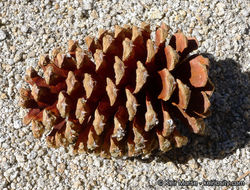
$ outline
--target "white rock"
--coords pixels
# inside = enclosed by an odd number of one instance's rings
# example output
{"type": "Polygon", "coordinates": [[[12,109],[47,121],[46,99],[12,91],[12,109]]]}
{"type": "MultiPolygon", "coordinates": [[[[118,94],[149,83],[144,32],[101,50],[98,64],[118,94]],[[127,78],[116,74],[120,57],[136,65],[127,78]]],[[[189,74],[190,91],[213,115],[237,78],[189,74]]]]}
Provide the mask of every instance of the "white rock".
{"type": "Polygon", "coordinates": [[[149,18],[152,19],[161,19],[163,15],[162,11],[161,13],[160,10],[156,9],[155,10],[151,10],[149,13],[149,18]]]}
{"type": "Polygon", "coordinates": [[[6,139],[2,137],[0,137],[0,143],[4,142],[6,139]]]}
{"type": "Polygon", "coordinates": [[[17,176],[19,172],[17,171],[15,171],[10,177],[10,179],[11,181],[15,179],[17,176]]]}
{"type": "Polygon", "coordinates": [[[0,41],[5,40],[7,36],[5,32],[2,30],[0,30],[0,41]]]}
{"type": "Polygon", "coordinates": [[[17,162],[24,162],[25,160],[24,156],[20,154],[16,153],[18,154],[15,154],[17,162]]]}
{"type": "Polygon", "coordinates": [[[99,159],[95,159],[93,165],[97,166],[95,167],[100,167],[101,164],[99,159]]]}
{"type": "Polygon", "coordinates": [[[20,129],[22,125],[21,124],[19,120],[15,120],[14,123],[14,128],[16,129],[20,129]]]}
{"type": "Polygon", "coordinates": [[[29,28],[27,26],[23,25],[22,27],[21,25],[21,32],[26,33],[28,32],[29,28]]]}
{"type": "Polygon", "coordinates": [[[181,16],[185,17],[187,14],[185,10],[180,10],[179,12],[181,16]]]}
{"type": "Polygon", "coordinates": [[[4,172],[4,176],[7,178],[9,178],[12,172],[12,168],[10,168],[4,172]]]}
{"type": "Polygon", "coordinates": [[[92,9],[93,1],[94,0],[84,0],[83,3],[83,9],[86,10],[91,10],[92,9]]]}
{"type": "Polygon", "coordinates": [[[224,4],[220,2],[221,3],[219,3],[216,5],[218,9],[219,13],[218,11],[218,16],[223,16],[225,12],[224,9],[225,8],[225,4],[224,4]]]}
{"type": "Polygon", "coordinates": [[[112,184],[113,183],[113,179],[110,175],[110,177],[108,177],[107,182],[108,184],[112,184]]]}
{"type": "Polygon", "coordinates": [[[33,42],[31,41],[27,41],[26,44],[28,47],[32,46],[33,42]]]}
{"type": "Polygon", "coordinates": [[[101,190],[108,190],[110,189],[105,186],[103,186],[102,185],[101,190]]]}
{"type": "Polygon", "coordinates": [[[21,52],[17,52],[15,55],[14,60],[15,63],[19,62],[22,58],[22,53],[21,52]]]}

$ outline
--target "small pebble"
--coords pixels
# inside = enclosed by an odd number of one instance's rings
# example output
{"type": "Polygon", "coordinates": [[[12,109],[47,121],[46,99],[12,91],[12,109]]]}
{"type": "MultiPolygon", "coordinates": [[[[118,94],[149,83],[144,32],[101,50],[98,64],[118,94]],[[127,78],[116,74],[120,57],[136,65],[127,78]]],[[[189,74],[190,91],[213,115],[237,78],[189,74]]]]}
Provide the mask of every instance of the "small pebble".
{"type": "Polygon", "coordinates": [[[22,55],[24,55],[20,52],[18,52],[15,54],[14,61],[16,63],[22,60],[22,55]]]}
{"type": "Polygon", "coordinates": [[[152,19],[161,19],[163,15],[163,12],[162,12],[157,9],[156,10],[152,10],[149,14],[149,17],[152,19]]]}
{"type": "Polygon", "coordinates": [[[91,10],[93,4],[93,0],[86,0],[84,1],[83,2],[83,9],[87,10],[91,10]]]}
{"type": "Polygon", "coordinates": [[[2,30],[0,30],[0,41],[1,41],[5,40],[7,36],[5,32],[2,30]]]}
{"type": "Polygon", "coordinates": [[[21,26],[21,30],[23,33],[27,33],[29,29],[29,27],[25,26],[21,26]]]}

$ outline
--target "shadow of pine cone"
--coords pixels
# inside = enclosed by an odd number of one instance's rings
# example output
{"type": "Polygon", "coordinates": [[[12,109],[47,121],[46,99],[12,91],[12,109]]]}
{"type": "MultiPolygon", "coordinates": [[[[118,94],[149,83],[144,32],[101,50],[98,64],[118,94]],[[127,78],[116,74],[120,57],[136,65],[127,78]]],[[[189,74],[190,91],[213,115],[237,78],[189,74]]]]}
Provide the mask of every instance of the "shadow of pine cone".
{"type": "Polygon", "coordinates": [[[204,56],[209,58],[210,62],[210,70],[209,75],[213,80],[215,87],[214,94],[211,99],[212,108],[212,117],[209,117],[206,121],[206,134],[202,137],[192,134],[189,138],[190,140],[188,145],[180,149],[176,149],[169,151],[169,152],[159,156],[158,160],[164,162],[168,159],[182,163],[186,163],[191,158],[197,159],[200,158],[222,159],[231,155],[238,149],[249,145],[249,131],[250,121],[249,112],[250,98],[249,94],[250,88],[249,79],[250,73],[248,72],[242,73],[240,64],[231,59],[228,59],[216,61],[212,54],[204,54],[204,56]]]}

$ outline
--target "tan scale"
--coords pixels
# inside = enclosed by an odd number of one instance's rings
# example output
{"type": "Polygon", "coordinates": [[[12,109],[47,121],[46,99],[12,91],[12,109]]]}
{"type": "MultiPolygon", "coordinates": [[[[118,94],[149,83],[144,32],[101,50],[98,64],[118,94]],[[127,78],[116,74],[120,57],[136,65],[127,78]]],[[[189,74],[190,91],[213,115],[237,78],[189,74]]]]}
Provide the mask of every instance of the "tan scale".
{"type": "Polygon", "coordinates": [[[115,62],[113,68],[114,66],[115,80],[115,84],[118,85],[120,84],[122,80],[125,76],[125,71],[126,67],[119,57],[117,56],[115,56],[115,62]]]}
{"type": "Polygon", "coordinates": [[[147,70],[144,66],[140,61],[137,62],[136,77],[136,85],[135,89],[133,93],[135,94],[138,93],[145,84],[147,80],[148,75],[149,77],[147,70]]]}
{"type": "Polygon", "coordinates": [[[66,93],[66,92],[61,91],[58,96],[58,101],[57,105],[56,105],[59,112],[61,116],[61,117],[66,118],[68,115],[69,117],[69,114],[71,110],[71,103],[70,99],[66,93]]]}
{"type": "Polygon", "coordinates": [[[86,99],[82,97],[83,98],[79,98],[77,102],[76,110],[75,114],[77,119],[78,119],[79,123],[82,124],[87,120],[91,113],[91,109],[89,104],[88,104],[86,99]]]}
{"type": "Polygon", "coordinates": [[[130,91],[130,90],[126,88],[126,90],[125,88],[127,100],[126,102],[126,106],[128,111],[129,117],[129,121],[132,121],[137,111],[137,107],[138,107],[137,101],[135,97],[130,91]]]}
{"type": "Polygon", "coordinates": [[[146,98],[146,108],[147,110],[145,114],[145,131],[150,131],[151,129],[159,124],[159,121],[157,117],[157,113],[155,111],[149,98],[148,97],[147,95],[146,98]]]}
{"type": "Polygon", "coordinates": [[[107,85],[106,87],[106,91],[110,101],[110,106],[113,106],[115,103],[117,99],[118,93],[118,88],[117,90],[116,86],[110,78],[107,78],[106,81],[107,85]]]}
{"type": "Polygon", "coordinates": [[[119,141],[123,139],[126,133],[126,126],[128,119],[128,112],[125,106],[120,106],[114,116],[114,130],[112,136],[113,137],[117,139],[119,141]]]}
{"type": "Polygon", "coordinates": [[[176,87],[176,83],[175,79],[167,69],[166,68],[158,72],[161,78],[162,82],[162,90],[158,97],[158,98],[163,100],[165,101],[169,100],[169,99],[173,93],[176,87]]]}
{"type": "Polygon", "coordinates": [[[81,84],[76,78],[73,72],[71,71],[69,71],[68,74],[68,76],[66,80],[67,90],[67,94],[70,95],[71,95],[75,92],[80,88],[81,84]]]}

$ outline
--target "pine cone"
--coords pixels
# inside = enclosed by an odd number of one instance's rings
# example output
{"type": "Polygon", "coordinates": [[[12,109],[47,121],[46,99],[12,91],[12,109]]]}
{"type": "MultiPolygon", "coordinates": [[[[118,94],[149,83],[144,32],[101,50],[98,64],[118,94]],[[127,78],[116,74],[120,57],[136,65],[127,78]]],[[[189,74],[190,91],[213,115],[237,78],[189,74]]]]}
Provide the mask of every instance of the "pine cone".
{"type": "Polygon", "coordinates": [[[198,54],[188,56],[192,51],[198,48],[197,39],[186,37],[180,30],[170,38],[169,45],[165,45],[168,35],[169,27],[163,24],[156,29],[155,41],[151,41],[151,33],[149,25],[143,23],[140,27],[116,26],[114,32],[100,30],[97,39],[87,35],[85,39],[89,51],[82,50],[76,42],[70,40],[68,44],[68,53],[64,54],[60,49],[53,50],[51,59],[47,55],[40,58],[39,65],[44,72],[44,79],[32,68],[28,68],[25,79],[32,86],[31,90],[27,89],[20,89],[20,105],[30,110],[23,120],[26,125],[32,122],[32,130],[35,137],[40,138],[45,131],[49,131],[47,138],[48,146],[53,147],[66,146],[70,143],[74,143],[74,152],[93,152],[104,157],[117,157],[126,155],[130,157],[141,155],[149,155],[153,150],[158,149],[165,152],[174,147],[181,147],[187,144],[188,139],[182,132],[187,127],[192,133],[203,134],[205,127],[203,119],[210,114],[209,109],[210,105],[209,98],[212,94],[214,89],[212,82],[208,78],[208,72],[209,60],[198,54]],[[179,121],[186,125],[181,125],[179,121]]]}

